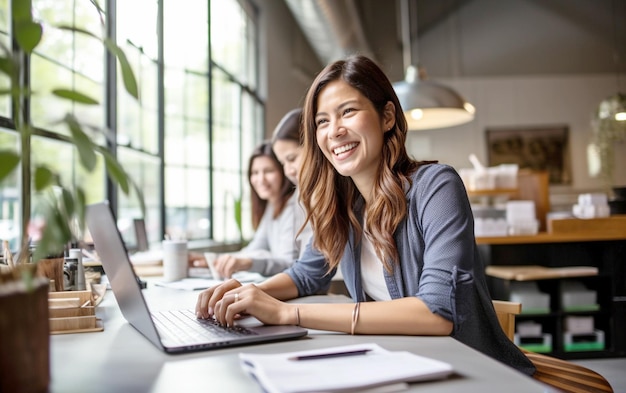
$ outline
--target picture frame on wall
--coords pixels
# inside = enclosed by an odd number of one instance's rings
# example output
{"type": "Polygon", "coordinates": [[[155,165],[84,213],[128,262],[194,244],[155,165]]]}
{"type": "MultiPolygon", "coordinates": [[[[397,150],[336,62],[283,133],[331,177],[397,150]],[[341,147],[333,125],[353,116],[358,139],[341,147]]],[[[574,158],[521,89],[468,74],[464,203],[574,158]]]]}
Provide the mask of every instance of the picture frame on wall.
{"type": "Polygon", "coordinates": [[[569,136],[569,127],[565,125],[548,125],[544,126],[488,127],[486,131],[487,152],[489,166],[496,166],[502,164],[518,164],[519,168],[535,171],[547,171],[550,185],[570,185],[572,181],[569,136]]]}

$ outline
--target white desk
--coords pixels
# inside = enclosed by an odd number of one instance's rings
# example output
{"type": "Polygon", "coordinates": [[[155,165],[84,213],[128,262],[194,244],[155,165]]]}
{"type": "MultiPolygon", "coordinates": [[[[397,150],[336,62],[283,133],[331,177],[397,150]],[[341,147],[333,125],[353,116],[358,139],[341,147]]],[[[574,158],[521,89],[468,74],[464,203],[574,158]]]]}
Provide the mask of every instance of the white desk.
{"type": "MultiPolygon", "coordinates": [[[[307,336],[296,340],[206,351],[182,355],[168,355],[160,351],[124,320],[112,292],[108,291],[97,312],[104,324],[104,332],[57,335],[51,336],[51,376],[50,393],[87,392],[261,392],[260,386],[239,367],[238,352],[276,353],[369,342],[375,342],[388,350],[408,350],[418,354],[451,363],[456,373],[446,380],[419,383],[412,385],[410,390],[423,393],[432,392],[465,392],[505,391],[509,393],[549,392],[545,386],[448,337],[368,336],[323,333],[313,331],[307,336]]],[[[146,297],[152,308],[186,308],[194,305],[198,292],[179,291],[150,285],[146,291],[146,297]]]]}

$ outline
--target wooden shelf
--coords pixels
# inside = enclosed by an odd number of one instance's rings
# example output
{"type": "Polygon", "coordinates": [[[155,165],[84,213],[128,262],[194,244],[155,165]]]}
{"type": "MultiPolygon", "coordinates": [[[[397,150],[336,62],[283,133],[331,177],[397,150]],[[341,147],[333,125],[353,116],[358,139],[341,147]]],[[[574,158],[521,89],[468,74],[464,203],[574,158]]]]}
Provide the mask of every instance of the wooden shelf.
{"type": "Polygon", "coordinates": [[[578,266],[554,268],[536,265],[514,266],[505,266],[491,265],[486,267],[486,274],[495,277],[507,280],[520,281],[531,281],[547,279],[581,277],[594,276],[598,274],[598,268],[591,266],[578,266]]]}
{"type": "Polygon", "coordinates": [[[588,219],[561,219],[549,220],[548,225],[552,232],[541,232],[536,235],[524,236],[476,237],[477,244],[489,244],[496,245],[519,244],[556,243],[579,242],[604,241],[626,240],[626,215],[617,215],[604,218],[588,219]]]}
{"type": "Polygon", "coordinates": [[[476,240],[477,244],[498,245],[528,244],[551,243],[591,242],[596,241],[603,241],[626,240],[626,234],[611,234],[597,233],[563,234],[539,233],[536,235],[532,235],[528,236],[524,235],[490,237],[477,237],[476,240]]]}
{"type": "Polygon", "coordinates": [[[574,218],[558,219],[548,220],[548,231],[551,233],[566,234],[578,234],[601,233],[609,235],[621,235],[626,236],[626,215],[614,215],[609,217],[585,219],[574,218]]]}
{"type": "Polygon", "coordinates": [[[483,190],[467,190],[468,196],[472,197],[473,196],[486,196],[515,195],[518,191],[518,189],[485,189],[483,190]]]}

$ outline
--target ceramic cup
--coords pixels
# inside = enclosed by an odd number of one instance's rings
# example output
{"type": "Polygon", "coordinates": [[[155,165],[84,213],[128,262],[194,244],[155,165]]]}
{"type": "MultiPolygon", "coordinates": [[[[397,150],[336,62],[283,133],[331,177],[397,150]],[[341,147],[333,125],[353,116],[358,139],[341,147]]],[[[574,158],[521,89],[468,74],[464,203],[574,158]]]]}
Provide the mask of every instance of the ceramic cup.
{"type": "Polygon", "coordinates": [[[162,242],[163,252],[163,277],[164,281],[177,281],[187,277],[188,259],[187,240],[165,240],[162,242]]]}

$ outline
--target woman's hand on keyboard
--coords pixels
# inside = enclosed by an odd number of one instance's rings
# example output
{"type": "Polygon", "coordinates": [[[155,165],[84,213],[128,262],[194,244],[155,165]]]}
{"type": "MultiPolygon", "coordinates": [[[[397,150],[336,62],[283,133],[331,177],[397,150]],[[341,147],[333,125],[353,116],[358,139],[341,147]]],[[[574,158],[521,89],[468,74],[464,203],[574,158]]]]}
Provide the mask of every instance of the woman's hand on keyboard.
{"type": "MultiPolygon", "coordinates": [[[[235,280],[230,280],[215,289],[209,297],[207,310],[211,308],[212,314],[221,325],[234,326],[234,321],[239,315],[246,314],[252,315],[265,324],[277,325],[295,323],[295,313],[292,306],[276,299],[263,291],[253,284],[249,284],[242,286],[235,280]],[[214,297],[220,299],[212,303],[214,297]],[[220,295],[216,294],[218,291],[220,295]]],[[[203,308],[203,300],[199,299],[200,308],[203,308]]]]}
{"type": "Polygon", "coordinates": [[[216,303],[223,298],[228,291],[241,287],[242,284],[238,281],[234,279],[230,279],[219,285],[206,289],[199,294],[196,305],[196,316],[201,319],[207,319],[213,317],[216,303]]]}

